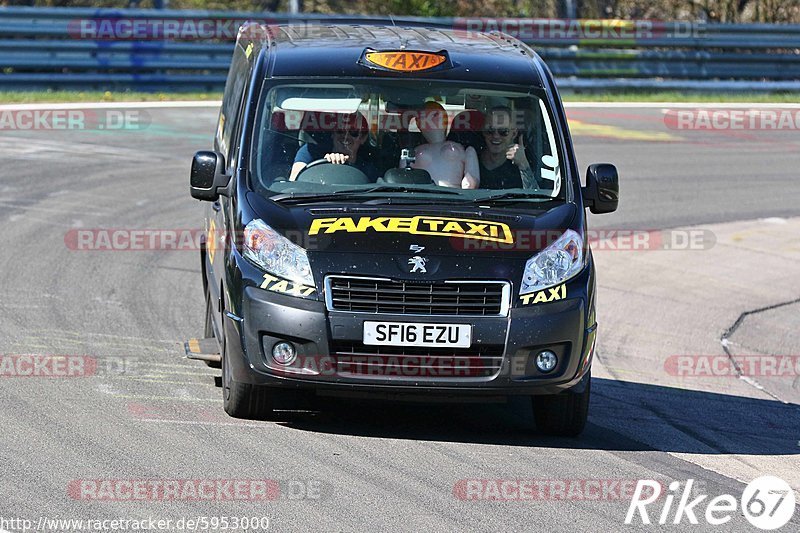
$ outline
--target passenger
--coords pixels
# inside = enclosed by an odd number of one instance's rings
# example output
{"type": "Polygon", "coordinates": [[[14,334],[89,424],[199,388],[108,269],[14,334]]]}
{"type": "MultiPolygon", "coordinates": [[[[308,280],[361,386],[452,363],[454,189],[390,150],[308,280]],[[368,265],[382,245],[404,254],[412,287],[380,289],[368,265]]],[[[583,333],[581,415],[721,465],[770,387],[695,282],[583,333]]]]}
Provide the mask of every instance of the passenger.
{"type": "MultiPolygon", "coordinates": [[[[437,185],[456,188],[473,189],[477,188],[480,183],[479,163],[477,153],[473,147],[465,147],[458,143],[446,140],[447,130],[447,114],[442,105],[436,102],[427,102],[416,121],[419,128],[427,142],[415,148],[414,153],[415,161],[411,164],[412,168],[426,170],[437,185]]],[[[400,168],[404,167],[404,160],[400,161],[400,168]]]]}
{"type": "Polygon", "coordinates": [[[368,138],[368,129],[366,119],[359,112],[337,116],[336,128],[331,135],[330,141],[315,145],[307,143],[297,151],[290,173],[289,181],[295,181],[299,173],[310,163],[320,159],[324,159],[333,164],[347,164],[357,168],[373,179],[377,176],[377,171],[374,166],[364,158],[359,158],[359,150],[368,138]]]}
{"type": "Polygon", "coordinates": [[[539,187],[533,171],[527,159],[523,137],[519,132],[512,120],[513,114],[509,107],[495,107],[490,110],[483,133],[485,145],[480,154],[480,164],[481,188],[490,189],[499,189],[518,188],[535,189],[539,187]]]}

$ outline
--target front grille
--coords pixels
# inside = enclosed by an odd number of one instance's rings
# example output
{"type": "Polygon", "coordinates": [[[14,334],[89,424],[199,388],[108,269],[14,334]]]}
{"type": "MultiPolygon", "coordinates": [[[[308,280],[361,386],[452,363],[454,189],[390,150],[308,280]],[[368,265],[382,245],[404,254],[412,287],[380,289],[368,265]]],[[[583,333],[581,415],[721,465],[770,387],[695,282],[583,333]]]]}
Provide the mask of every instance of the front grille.
{"type": "Polygon", "coordinates": [[[406,379],[435,378],[439,379],[489,377],[493,376],[499,372],[503,358],[503,346],[480,346],[460,349],[452,348],[403,347],[389,346],[369,346],[359,342],[343,341],[332,342],[331,351],[336,367],[337,374],[346,377],[353,377],[383,379],[406,379]]]}
{"type": "Polygon", "coordinates": [[[492,316],[505,315],[508,309],[509,287],[506,282],[412,282],[397,280],[334,276],[329,276],[326,280],[328,306],[330,310],[370,313],[469,316],[492,316]]]}

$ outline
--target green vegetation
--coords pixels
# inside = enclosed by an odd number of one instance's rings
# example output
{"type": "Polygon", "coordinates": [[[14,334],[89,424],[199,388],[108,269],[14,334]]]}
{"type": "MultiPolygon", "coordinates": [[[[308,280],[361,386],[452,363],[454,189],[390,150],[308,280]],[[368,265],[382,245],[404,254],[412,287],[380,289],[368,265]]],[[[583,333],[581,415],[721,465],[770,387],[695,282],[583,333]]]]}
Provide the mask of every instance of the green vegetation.
{"type": "Polygon", "coordinates": [[[8,104],[23,103],[57,103],[80,102],[138,102],[171,101],[221,100],[222,92],[216,93],[172,92],[168,93],[158,92],[138,92],[122,91],[118,92],[104,91],[0,91],[0,103],[8,104]]]}
{"type": "MultiPolygon", "coordinates": [[[[583,0],[574,2],[576,18],[605,18],[729,22],[733,23],[754,22],[800,23],[800,0],[583,0]]],[[[500,17],[530,17],[557,18],[565,16],[566,0],[385,0],[381,2],[370,0],[298,0],[302,11],[308,13],[331,13],[411,16],[500,17]]],[[[289,10],[290,0],[169,0],[169,8],[176,9],[230,10],[256,12],[285,12],[289,10]]],[[[0,0],[0,5],[18,5],[125,8],[132,4],[131,0],[0,0]]],[[[140,8],[151,8],[158,0],[138,0],[140,8]]]]}

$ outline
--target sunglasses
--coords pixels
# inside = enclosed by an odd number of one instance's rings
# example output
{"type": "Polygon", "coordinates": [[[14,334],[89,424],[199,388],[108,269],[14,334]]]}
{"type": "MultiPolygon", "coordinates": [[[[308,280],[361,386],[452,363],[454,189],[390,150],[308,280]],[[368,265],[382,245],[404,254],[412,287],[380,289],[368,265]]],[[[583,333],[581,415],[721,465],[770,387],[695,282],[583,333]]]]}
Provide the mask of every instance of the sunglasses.
{"type": "Polygon", "coordinates": [[[494,133],[498,133],[499,135],[503,137],[508,136],[511,130],[507,128],[487,128],[485,131],[488,136],[492,136],[494,133]]]}
{"type": "Polygon", "coordinates": [[[349,135],[350,137],[357,138],[361,136],[364,132],[360,130],[351,130],[343,131],[345,130],[340,130],[335,132],[338,136],[345,137],[343,136],[349,135]]]}

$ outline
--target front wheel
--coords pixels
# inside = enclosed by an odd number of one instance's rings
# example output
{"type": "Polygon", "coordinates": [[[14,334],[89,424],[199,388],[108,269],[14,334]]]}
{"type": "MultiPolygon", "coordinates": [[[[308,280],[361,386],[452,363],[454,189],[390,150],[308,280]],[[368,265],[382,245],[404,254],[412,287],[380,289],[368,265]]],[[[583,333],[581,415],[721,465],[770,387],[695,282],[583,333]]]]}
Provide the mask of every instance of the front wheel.
{"type": "Polygon", "coordinates": [[[272,394],[268,388],[245,383],[241,383],[234,380],[230,366],[227,340],[224,341],[222,353],[222,382],[223,406],[226,413],[231,417],[247,419],[266,419],[272,412],[272,394]]]}
{"type": "Polygon", "coordinates": [[[583,431],[588,417],[590,394],[591,376],[589,372],[583,379],[587,381],[581,392],[576,392],[569,390],[553,395],[532,396],[534,418],[538,430],[549,435],[569,437],[576,437],[583,431]]]}

